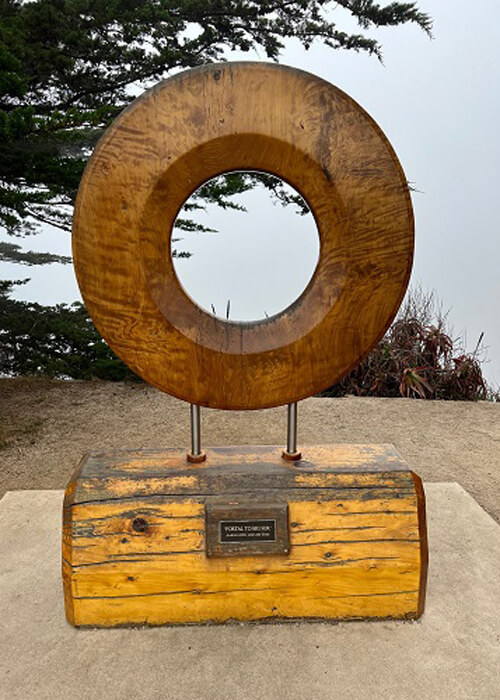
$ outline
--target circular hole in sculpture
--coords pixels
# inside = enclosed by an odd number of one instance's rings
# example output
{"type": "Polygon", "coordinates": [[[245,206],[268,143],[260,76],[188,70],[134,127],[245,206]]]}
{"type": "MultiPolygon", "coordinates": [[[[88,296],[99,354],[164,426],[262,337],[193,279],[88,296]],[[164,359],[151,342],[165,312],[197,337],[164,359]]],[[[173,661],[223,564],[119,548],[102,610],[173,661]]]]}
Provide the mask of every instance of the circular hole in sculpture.
{"type": "Polygon", "coordinates": [[[264,172],[246,171],[219,175],[205,182],[186,200],[176,219],[172,233],[171,252],[173,264],[178,280],[189,297],[206,312],[222,320],[233,322],[257,322],[276,315],[288,308],[304,292],[312,277],[318,263],[320,242],[315,220],[303,197],[290,185],[278,177],[264,172]]]}

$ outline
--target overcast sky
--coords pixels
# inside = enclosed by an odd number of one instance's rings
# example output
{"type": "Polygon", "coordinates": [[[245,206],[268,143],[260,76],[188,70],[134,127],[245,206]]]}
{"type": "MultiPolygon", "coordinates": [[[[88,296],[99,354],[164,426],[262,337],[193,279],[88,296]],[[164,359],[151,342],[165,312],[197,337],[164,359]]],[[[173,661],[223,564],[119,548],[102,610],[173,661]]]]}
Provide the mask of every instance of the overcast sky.
{"type": "MultiPolygon", "coordinates": [[[[410,25],[374,33],[383,42],[384,66],[374,58],[349,52],[335,52],[317,45],[307,52],[292,40],[282,55],[281,63],[309,70],[336,85],[356,99],[380,125],[394,147],[409,180],[422,192],[413,196],[416,217],[416,257],[411,281],[438,293],[457,333],[466,332],[470,350],[484,330],[490,363],[484,369],[490,383],[500,384],[500,196],[499,193],[500,141],[500,4],[498,0],[424,0],[419,4],[434,20],[434,40],[410,25]]],[[[291,262],[302,271],[288,289],[286,275],[257,296],[254,287],[251,299],[270,314],[292,301],[304,288],[318,259],[313,222],[290,214],[269,229],[269,234],[285,226],[294,233],[287,243],[297,258],[291,262]]],[[[16,291],[16,296],[50,304],[79,298],[71,266],[31,268],[0,263],[0,278],[31,277],[31,282],[16,291]]],[[[250,251],[260,249],[265,253],[258,264],[264,266],[262,275],[276,268],[276,259],[283,255],[284,238],[268,234],[261,226],[248,226],[258,246],[248,247],[238,223],[240,241],[237,247],[249,261],[250,251]]],[[[215,279],[210,267],[210,255],[215,263],[221,259],[221,241],[233,238],[236,223],[221,220],[212,222],[222,233],[202,243],[206,281],[215,279]]],[[[26,248],[70,254],[69,234],[48,230],[23,242],[26,248]]],[[[255,317],[254,309],[247,311],[236,286],[242,283],[248,289],[249,279],[236,274],[231,283],[232,317],[255,317]]],[[[189,286],[189,271],[204,286],[193,258],[183,262],[180,271],[185,286],[189,286]]],[[[250,212],[267,205],[269,216],[282,217],[285,214],[269,202],[250,200],[250,212]]],[[[216,300],[219,313],[226,292],[207,288],[205,306],[216,300]]],[[[341,29],[350,21],[341,10],[336,11],[341,29]]],[[[264,58],[264,56],[230,55],[234,59],[264,58]]]]}
{"type": "MultiPolygon", "coordinates": [[[[312,277],[319,258],[319,237],[316,224],[311,213],[300,215],[300,208],[292,204],[281,205],[260,182],[254,189],[230,200],[246,208],[246,212],[232,209],[222,210],[215,205],[206,206],[204,211],[180,213],[208,227],[216,227],[217,233],[180,232],[174,236],[173,248],[191,253],[191,258],[174,258],[174,267],[185,291],[204,309],[226,319],[228,301],[230,301],[229,318],[234,321],[256,321],[275,314],[285,309],[299,297],[312,277]]],[[[297,196],[297,191],[282,180],[284,191],[297,196]]]]}

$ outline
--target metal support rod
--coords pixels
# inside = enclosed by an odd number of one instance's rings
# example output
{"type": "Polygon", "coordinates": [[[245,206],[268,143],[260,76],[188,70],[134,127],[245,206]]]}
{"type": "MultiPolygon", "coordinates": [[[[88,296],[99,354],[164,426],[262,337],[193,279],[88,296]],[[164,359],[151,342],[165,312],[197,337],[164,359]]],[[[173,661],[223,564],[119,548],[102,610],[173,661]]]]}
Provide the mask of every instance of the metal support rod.
{"type": "Polygon", "coordinates": [[[287,436],[287,451],[290,455],[297,451],[297,403],[296,402],[288,404],[287,436]]]}
{"type": "Polygon", "coordinates": [[[282,455],[285,459],[292,460],[297,460],[301,458],[301,454],[297,450],[297,402],[288,404],[287,419],[287,447],[282,455]]]}
{"type": "Polygon", "coordinates": [[[191,452],[194,456],[201,454],[201,431],[200,408],[197,404],[191,404],[190,407],[191,429],[191,452]]]}
{"type": "Polygon", "coordinates": [[[188,461],[195,463],[201,462],[205,460],[206,456],[201,447],[201,429],[200,406],[196,404],[190,404],[191,443],[191,451],[187,456],[188,461]]]}

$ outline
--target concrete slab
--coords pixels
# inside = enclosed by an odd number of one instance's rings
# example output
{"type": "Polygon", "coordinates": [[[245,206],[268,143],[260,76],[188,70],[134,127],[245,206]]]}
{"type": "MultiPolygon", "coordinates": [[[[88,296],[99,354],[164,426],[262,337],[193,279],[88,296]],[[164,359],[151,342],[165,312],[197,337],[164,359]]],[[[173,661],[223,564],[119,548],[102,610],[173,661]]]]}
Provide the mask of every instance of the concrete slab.
{"type": "Polygon", "coordinates": [[[19,698],[130,699],[271,699],[384,698],[399,700],[430,698],[498,700],[500,696],[500,526],[457,484],[426,484],[431,559],[427,609],[418,622],[343,623],[336,625],[322,623],[107,630],[75,630],[64,621],[59,552],[62,491],[9,492],[0,503],[0,697],[12,700],[19,698]]]}

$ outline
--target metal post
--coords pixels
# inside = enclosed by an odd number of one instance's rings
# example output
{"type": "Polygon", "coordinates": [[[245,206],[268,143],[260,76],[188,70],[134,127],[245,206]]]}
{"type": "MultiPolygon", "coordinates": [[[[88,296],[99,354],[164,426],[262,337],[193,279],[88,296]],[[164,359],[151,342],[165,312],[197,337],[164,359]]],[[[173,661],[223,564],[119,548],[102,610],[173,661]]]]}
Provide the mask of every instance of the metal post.
{"type": "Polygon", "coordinates": [[[288,405],[287,435],[287,452],[291,454],[296,452],[297,444],[297,403],[295,402],[288,405]]]}
{"type": "Polygon", "coordinates": [[[198,463],[202,462],[206,459],[206,455],[201,448],[201,429],[200,406],[196,404],[190,404],[190,411],[191,435],[191,451],[187,455],[187,460],[192,463],[198,463]]]}
{"type": "Polygon", "coordinates": [[[288,404],[287,421],[287,447],[282,454],[283,458],[292,461],[301,459],[301,453],[297,451],[297,402],[288,404]]]}

